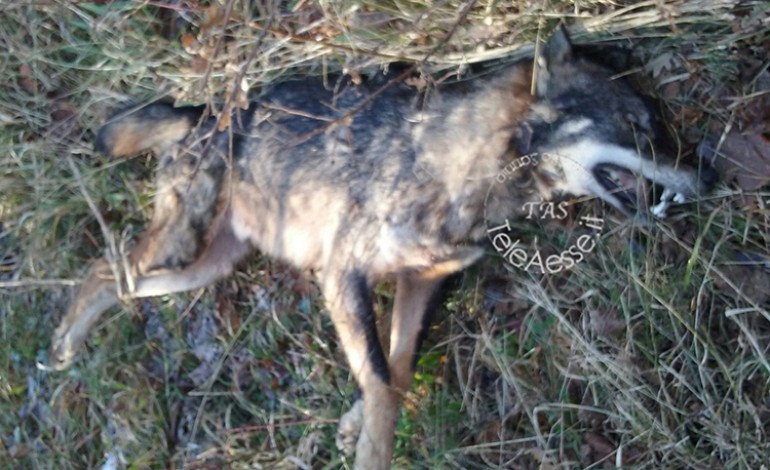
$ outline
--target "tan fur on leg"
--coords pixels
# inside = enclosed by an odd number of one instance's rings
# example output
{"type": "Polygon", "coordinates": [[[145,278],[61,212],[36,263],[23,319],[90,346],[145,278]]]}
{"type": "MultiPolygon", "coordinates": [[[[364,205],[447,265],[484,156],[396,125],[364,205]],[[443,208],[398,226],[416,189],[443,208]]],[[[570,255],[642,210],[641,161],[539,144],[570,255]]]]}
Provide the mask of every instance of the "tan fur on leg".
{"type": "Polygon", "coordinates": [[[392,385],[402,393],[407,392],[411,387],[413,379],[413,363],[418,345],[418,338],[423,327],[424,318],[429,301],[444,278],[425,277],[418,275],[401,274],[397,279],[396,298],[391,322],[390,353],[388,361],[392,385]]]}
{"type": "MultiPolygon", "coordinates": [[[[399,394],[387,384],[388,376],[387,367],[377,335],[371,298],[371,289],[363,275],[354,271],[327,271],[323,284],[324,293],[329,310],[352,372],[363,394],[362,413],[360,432],[356,446],[356,455],[354,468],[358,470],[384,470],[390,468],[395,424],[398,410],[399,394]]],[[[351,413],[350,418],[355,418],[355,409],[351,413]]],[[[352,419],[348,424],[355,424],[352,419]]]]}
{"type": "Polygon", "coordinates": [[[118,303],[118,296],[114,278],[106,260],[100,259],[92,264],[67,311],[53,335],[49,353],[49,364],[39,366],[59,370],[63,370],[71,364],[75,355],[82,346],[91,329],[107,309],[118,303]]]}
{"type": "Polygon", "coordinates": [[[355,470],[384,470],[389,469],[392,456],[396,420],[398,415],[400,400],[400,394],[382,382],[379,386],[370,386],[364,391],[363,408],[363,417],[361,429],[356,447],[355,470]]]}
{"type": "MultiPolygon", "coordinates": [[[[147,297],[185,291],[205,286],[230,273],[235,265],[248,251],[248,245],[235,237],[228,224],[222,223],[204,251],[197,260],[184,269],[163,271],[154,275],[140,272],[138,265],[139,259],[153,266],[153,260],[148,261],[142,248],[152,247],[151,243],[140,244],[129,256],[131,272],[134,277],[135,291],[125,293],[127,298],[147,297]]],[[[67,368],[83,344],[89,332],[104,312],[119,301],[115,281],[106,260],[102,259],[95,262],[84,279],[60,324],[54,333],[49,354],[49,365],[42,366],[59,370],[67,368]]],[[[164,243],[163,237],[150,240],[155,244],[164,243]]],[[[165,251],[153,249],[152,253],[165,251]]]]}

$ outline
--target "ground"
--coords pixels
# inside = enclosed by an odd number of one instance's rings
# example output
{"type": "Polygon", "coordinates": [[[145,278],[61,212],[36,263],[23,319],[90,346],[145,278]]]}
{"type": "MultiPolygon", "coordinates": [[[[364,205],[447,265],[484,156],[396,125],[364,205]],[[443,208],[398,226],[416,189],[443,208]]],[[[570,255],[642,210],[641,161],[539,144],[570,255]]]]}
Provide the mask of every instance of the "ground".
{"type": "MultiPolygon", "coordinates": [[[[151,213],[153,158],[111,160],[93,151],[93,135],[109,113],[131,99],[143,101],[165,96],[189,103],[218,102],[220,109],[241,105],[264,84],[292,75],[344,70],[352,75],[394,60],[414,63],[438,76],[453,74],[470,63],[515,59],[532,52],[526,46],[566,21],[576,42],[624,47],[635,57],[623,70],[658,100],[683,160],[714,159],[723,181],[702,201],[676,208],[668,219],[649,229],[633,226],[613,210],[590,202],[583,211],[600,211],[604,222],[597,246],[571,271],[546,275],[507,265],[491,248],[482,262],[453,280],[418,360],[415,386],[407,398],[397,430],[394,468],[523,469],[630,468],[659,469],[770,469],[770,236],[770,175],[770,14],[769,2],[610,2],[449,1],[289,2],[276,7],[266,2],[173,0],[72,2],[53,0],[0,4],[0,62],[6,78],[0,85],[0,458],[1,468],[70,469],[93,468],[348,468],[351,463],[334,448],[336,420],[353,402],[353,383],[315,285],[302,273],[271,259],[255,257],[230,278],[199,292],[133,302],[106,315],[73,368],[56,374],[35,368],[88,260],[105,252],[105,234],[113,234],[119,248],[141,229],[151,213]]],[[[530,246],[557,246],[575,234],[576,213],[566,225],[535,224],[523,232],[530,246]]],[[[377,286],[376,311],[385,315],[392,302],[392,285],[377,286]]]]}

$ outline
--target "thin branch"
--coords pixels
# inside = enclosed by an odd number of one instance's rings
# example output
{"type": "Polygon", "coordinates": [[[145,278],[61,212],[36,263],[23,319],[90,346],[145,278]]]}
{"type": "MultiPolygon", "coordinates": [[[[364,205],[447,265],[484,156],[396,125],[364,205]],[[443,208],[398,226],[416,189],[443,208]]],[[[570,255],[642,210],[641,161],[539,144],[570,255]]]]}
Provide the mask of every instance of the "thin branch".
{"type": "MultiPolygon", "coordinates": [[[[82,176],[74,162],[71,155],[67,155],[67,161],[80,189],[81,193],[86,201],[92,213],[96,219],[99,225],[107,245],[106,251],[104,256],[108,263],[115,279],[117,292],[119,298],[123,298],[122,282],[123,274],[130,277],[130,272],[119,268],[117,261],[122,253],[118,250],[114,235],[108,226],[86,188],[82,176]]],[[[126,265],[124,259],[122,265],[126,265]]]]}
{"type": "Polygon", "coordinates": [[[41,287],[64,286],[75,286],[80,284],[81,280],[63,279],[20,279],[22,280],[10,281],[0,281],[0,289],[22,288],[29,287],[41,287]]]}

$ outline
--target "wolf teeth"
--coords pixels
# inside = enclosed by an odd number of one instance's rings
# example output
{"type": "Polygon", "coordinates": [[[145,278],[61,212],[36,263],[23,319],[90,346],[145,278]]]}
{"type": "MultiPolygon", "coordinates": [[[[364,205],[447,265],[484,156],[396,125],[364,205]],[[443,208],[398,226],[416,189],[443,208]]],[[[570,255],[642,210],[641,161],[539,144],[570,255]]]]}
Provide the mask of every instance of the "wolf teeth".
{"type": "Polygon", "coordinates": [[[667,188],[664,188],[662,195],[660,196],[660,200],[661,202],[670,201],[674,193],[673,191],[667,188]]]}
{"type": "Polygon", "coordinates": [[[654,216],[663,220],[666,216],[666,211],[670,205],[670,201],[661,201],[659,204],[652,206],[651,211],[654,216]]]}
{"type": "Polygon", "coordinates": [[[672,201],[676,203],[685,203],[685,198],[684,194],[680,193],[676,193],[666,187],[660,197],[660,201],[657,205],[652,206],[651,211],[655,216],[662,219],[666,217],[666,212],[672,201]]]}

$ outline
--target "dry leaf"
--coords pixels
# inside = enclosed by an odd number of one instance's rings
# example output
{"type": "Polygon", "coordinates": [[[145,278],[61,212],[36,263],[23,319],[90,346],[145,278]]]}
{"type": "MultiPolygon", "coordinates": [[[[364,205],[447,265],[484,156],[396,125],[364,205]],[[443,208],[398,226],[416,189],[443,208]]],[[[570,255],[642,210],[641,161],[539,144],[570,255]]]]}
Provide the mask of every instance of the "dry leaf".
{"type": "Polygon", "coordinates": [[[195,55],[200,51],[201,45],[193,33],[185,33],[180,40],[182,46],[188,54],[195,55]]]}
{"type": "Polygon", "coordinates": [[[754,191],[770,182],[770,141],[767,136],[768,130],[763,126],[754,126],[741,133],[735,129],[727,135],[719,152],[715,152],[709,142],[704,142],[699,149],[700,153],[712,159],[714,167],[719,173],[721,178],[727,181],[735,180],[740,187],[747,191],[754,191]]]}
{"type": "Polygon", "coordinates": [[[34,77],[32,69],[29,65],[24,64],[19,67],[19,84],[21,88],[33,94],[36,94],[38,90],[38,84],[34,77]]]}
{"type": "Polygon", "coordinates": [[[193,70],[196,74],[203,75],[208,70],[209,66],[209,61],[203,57],[197,56],[193,58],[192,65],[193,70]]]}
{"type": "Polygon", "coordinates": [[[68,140],[74,139],[74,135],[79,132],[78,114],[76,109],[66,98],[62,97],[58,98],[54,97],[52,101],[49,109],[51,121],[48,130],[49,134],[58,138],[68,140]]]}
{"type": "Polygon", "coordinates": [[[231,118],[230,109],[225,109],[220,116],[217,128],[218,132],[223,132],[230,127],[231,123],[231,118]]]}
{"type": "Polygon", "coordinates": [[[665,52],[648,62],[645,68],[648,73],[651,73],[654,78],[658,78],[663,72],[670,70],[674,68],[675,62],[675,58],[672,52],[665,52]]]}
{"type": "Polygon", "coordinates": [[[720,270],[725,277],[715,276],[714,281],[717,288],[727,295],[737,300],[748,300],[764,306],[770,299],[770,273],[758,266],[746,265],[733,265],[724,267],[720,270]],[[725,279],[729,279],[733,285],[737,286],[737,291],[727,283],[725,279]]]}
{"type": "Polygon", "coordinates": [[[617,313],[613,311],[591,309],[589,312],[589,324],[592,331],[597,335],[603,337],[615,337],[626,330],[627,325],[625,320],[619,317],[617,313]]]}
{"type": "Polygon", "coordinates": [[[616,452],[616,446],[603,436],[597,433],[592,432],[588,432],[583,435],[585,445],[591,457],[590,462],[591,463],[607,460],[616,452]]]}
{"type": "MultiPolygon", "coordinates": [[[[216,297],[217,307],[214,312],[217,318],[226,331],[229,337],[234,337],[240,329],[241,325],[241,318],[231,299],[233,296],[234,292],[229,292],[226,294],[219,292],[216,297]]],[[[234,291],[237,289],[229,289],[234,291]]]]}
{"type": "Polygon", "coordinates": [[[200,27],[201,34],[203,34],[209,30],[217,26],[225,23],[225,12],[221,5],[217,3],[213,3],[203,10],[203,18],[200,27]]]}

